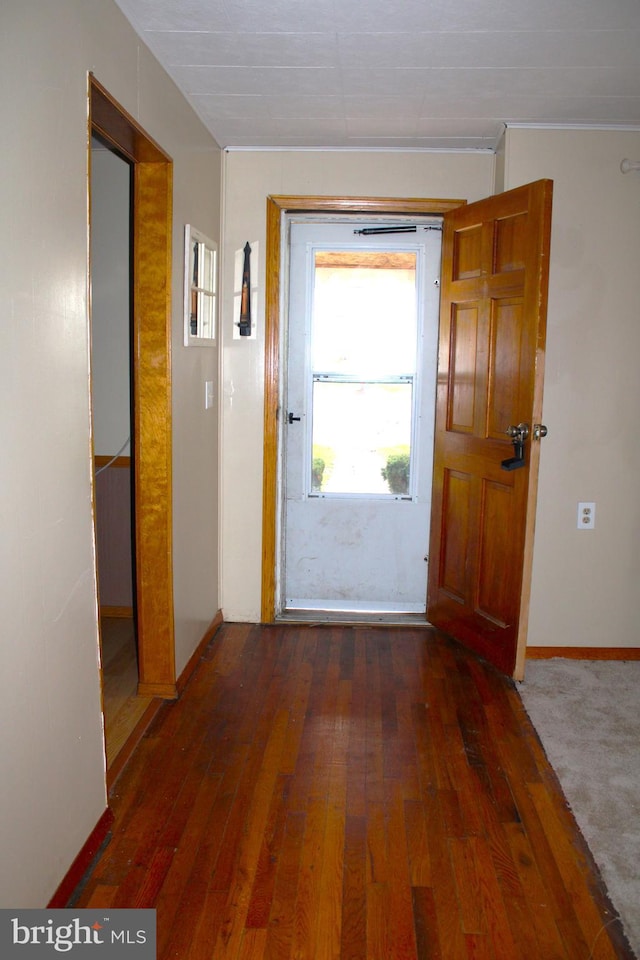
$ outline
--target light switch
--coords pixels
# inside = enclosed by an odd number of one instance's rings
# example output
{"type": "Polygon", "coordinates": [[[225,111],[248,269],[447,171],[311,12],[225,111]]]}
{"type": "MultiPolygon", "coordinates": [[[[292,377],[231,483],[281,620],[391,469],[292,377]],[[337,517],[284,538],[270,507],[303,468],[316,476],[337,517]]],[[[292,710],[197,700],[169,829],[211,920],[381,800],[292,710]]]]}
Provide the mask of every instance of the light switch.
{"type": "Polygon", "coordinates": [[[213,381],[205,381],[205,409],[211,409],[214,405],[214,385],[213,381]]]}

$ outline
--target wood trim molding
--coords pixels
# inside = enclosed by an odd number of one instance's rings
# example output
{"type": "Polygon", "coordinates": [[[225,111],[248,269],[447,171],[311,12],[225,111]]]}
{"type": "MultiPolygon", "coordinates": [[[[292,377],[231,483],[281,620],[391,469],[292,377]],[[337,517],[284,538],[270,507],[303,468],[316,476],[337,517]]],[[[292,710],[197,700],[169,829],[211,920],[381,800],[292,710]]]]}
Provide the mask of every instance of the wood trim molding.
{"type": "Polygon", "coordinates": [[[156,682],[150,681],[144,681],[140,680],[137,690],[137,695],[141,697],[147,697],[173,700],[178,698],[177,682],[168,682],[164,683],[160,681],[156,682]]]}
{"type": "Polygon", "coordinates": [[[80,851],[62,880],[53,896],[47,905],[47,909],[63,909],[68,905],[76,889],[82,880],[105,840],[114,821],[114,814],[108,806],[103,813],[80,851]]]}
{"type": "Polygon", "coordinates": [[[119,456],[114,459],[107,455],[96,455],[94,458],[94,468],[99,469],[108,465],[111,468],[130,468],[131,464],[131,458],[128,456],[119,456]]]}
{"type": "Polygon", "coordinates": [[[176,698],[172,539],[171,324],[172,162],[169,156],[111,96],[93,76],[89,74],[89,128],[133,164],[133,335],[134,473],[136,588],[139,664],[139,695],[176,698]]]}
{"type": "Polygon", "coordinates": [[[361,215],[374,214],[424,215],[429,214],[440,215],[467,203],[465,199],[445,199],[423,198],[380,197],[318,196],[272,195],[267,198],[267,203],[271,201],[282,211],[289,213],[303,212],[308,213],[340,213],[361,215]]]}
{"type": "Polygon", "coordinates": [[[176,697],[172,541],[171,286],[172,166],[166,163],[136,163],[134,180],[134,308],[133,312],[135,456],[134,479],[136,546],[136,583],[137,595],[140,695],[176,697]]]}
{"type": "Polygon", "coordinates": [[[128,606],[117,606],[101,605],[99,609],[99,614],[100,618],[133,619],[133,608],[128,606]]]}
{"type": "Polygon", "coordinates": [[[267,197],[265,312],[264,470],[263,475],[262,584],[261,615],[262,622],[269,623],[274,621],[276,608],[276,584],[275,575],[277,552],[277,518],[278,422],[280,395],[280,284],[281,262],[281,223],[283,214],[296,212],[315,213],[342,213],[368,215],[393,214],[412,215],[429,214],[440,215],[465,204],[467,200],[455,199],[306,196],[274,195],[267,197]]]}
{"type": "Polygon", "coordinates": [[[92,131],[114,148],[131,162],[145,162],[156,163],[171,162],[171,158],[146,132],[138,123],[109,93],[105,87],[90,73],[89,77],[90,89],[90,107],[92,131]]]}
{"type": "Polygon", "coordinates": [[[277,498],[278,452],[278,423],[280,384],[280,281],[281,259],[281,217],[286,208],[282,198],[268,197],[267,203],[266,273],[265,292],[265,356],[263,482],[262,580],[261,615],[262,622],[271,622],[275,619],[277,498]]]}
{"type": "Polygon", "coordinates": [[[538,646],[529,646],[526,650],[526,659],[535,660],[558,658],[586,660],[601,660],[636,661],[640,660],[640,647],[608,647],[538,646]]]}

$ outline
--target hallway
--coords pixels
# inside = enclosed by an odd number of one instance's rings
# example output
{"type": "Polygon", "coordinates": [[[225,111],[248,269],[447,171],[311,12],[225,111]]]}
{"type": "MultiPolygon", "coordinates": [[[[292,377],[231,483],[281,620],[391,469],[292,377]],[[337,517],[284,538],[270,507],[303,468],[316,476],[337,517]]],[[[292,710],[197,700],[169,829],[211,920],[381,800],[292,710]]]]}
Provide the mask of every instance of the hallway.
{"type": "Polygon", "coordinates": [[[248,960],[252,958],[358,960],[589,960],[631,959],[594,868],[513,685],[431,628],[224,625],[214,638],[180,700],[164,704],[113,789],[110,802],[115,818],[111,839],[74,902],[75,907],[157,907],[159,960],[248,960]]]}

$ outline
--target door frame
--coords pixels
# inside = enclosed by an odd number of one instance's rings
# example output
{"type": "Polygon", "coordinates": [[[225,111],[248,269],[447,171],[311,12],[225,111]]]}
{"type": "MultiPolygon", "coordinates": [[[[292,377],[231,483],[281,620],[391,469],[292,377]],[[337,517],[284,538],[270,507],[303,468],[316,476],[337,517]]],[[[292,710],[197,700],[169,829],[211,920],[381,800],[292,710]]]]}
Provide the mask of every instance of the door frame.
{"type": "Polygon", "coordinates": [[[281,317],[282,223],[285,215],[290,213],[369,215],[416,215],[425,214],[442,215],[465,204],[466,200],[454,199],[301,196],[272,195],[267,197],[265,313],[265,355],[263,485],[262,568],[261,620],[265,623],[273,623],[276,617],[276,567],[277,559],[279,462],[279,414],[281,383],[284,359],[281,355],[281,317]]]}
{"type": "Polygon", "coordinates": [[[175,661],[172,542],[172,432],[171,381],[172,159],[116,101],[94,77],[89,73],[89,151],[92,131],[112,145],[133,166],[132,214],[133,234],[132,265],[132,325],[133,419],[135,563],[135,605],[137,614],[139,695],[174,699],[177,695],[175,661]]]}

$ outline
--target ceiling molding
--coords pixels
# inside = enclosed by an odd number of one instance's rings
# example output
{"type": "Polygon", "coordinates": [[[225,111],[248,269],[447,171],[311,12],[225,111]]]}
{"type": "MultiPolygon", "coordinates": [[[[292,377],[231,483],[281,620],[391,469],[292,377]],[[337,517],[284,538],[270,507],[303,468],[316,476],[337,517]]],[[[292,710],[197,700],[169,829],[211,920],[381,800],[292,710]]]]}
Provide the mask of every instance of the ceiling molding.
{"type": "Polygon", "coordinates": [[[585,130],[640,132],[640,124],[600,123],[572,123],[516,122],[505,122],[506,129],[538,129],[561,130],[585,130]]]}
{"type": "Polygon", "coordinates": [[[454,148],[438,147],[382,147],[308,146],[250,146],[244,145],[236,146],[230,145],[223,148],[223,152],[301,152],[354,153],[398,153],[403,154],[412,153],[462,154],[475,153],[489,155],[494,155],[495,147],[458,147],[454,148]]]}

